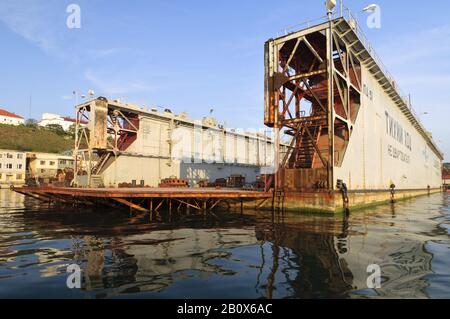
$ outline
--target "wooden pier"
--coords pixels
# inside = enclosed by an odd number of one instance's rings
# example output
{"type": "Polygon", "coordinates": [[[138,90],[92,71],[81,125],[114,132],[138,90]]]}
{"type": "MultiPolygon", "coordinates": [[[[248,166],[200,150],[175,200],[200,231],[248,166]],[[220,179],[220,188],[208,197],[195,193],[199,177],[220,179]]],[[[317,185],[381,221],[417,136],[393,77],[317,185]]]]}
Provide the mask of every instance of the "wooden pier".
{"type": "Polygon", "coordinates": [[[225,205],[229,208],[233,204],[240,205],[241,211],[245,202],[254,202],[256,208],[261,206],[274,196],[270,192],[248,191],[238,189],[214,188],[69,188],[47,187],[23,187],[19,188],[11,187],[13,191],[44,202],[75,206],[107,206],[113,208],[129,207],[132,210],[143,212],[157,212],[163,207],[167,208],[170,214],[174,208],[177,212],[193,210],[204,212],[212,212],[220,206],[225,205]]]}

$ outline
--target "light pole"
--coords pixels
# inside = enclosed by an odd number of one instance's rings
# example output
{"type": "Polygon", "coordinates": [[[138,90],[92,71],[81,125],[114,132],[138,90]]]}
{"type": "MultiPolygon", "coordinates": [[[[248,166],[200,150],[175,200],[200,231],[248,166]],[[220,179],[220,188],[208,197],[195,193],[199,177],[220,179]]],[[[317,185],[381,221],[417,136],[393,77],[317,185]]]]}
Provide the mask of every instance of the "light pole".
{"type": "Polygon", "coordinates": [[[82,94],[80,96],[78,92],[74,90],[72,93],[75,99],[75,107],[77,107],[79,103],[79,96],[83,101],[86,97],[86,95],[82,94]]]}
{"type": "Polygon", "coordinates": [[[78,95],[77,91],[74,90],[72,93],[75,99],[75,108],[78,104],[78,95]]]}
{"type": "Polygon", "coordinates": [[[371,4],[369,5],[362,10],[362,12],[368,12],[372,13],[375,12],[378,7],[379,6],[375,4],[371,4]]]}
{"type": "MultiPolygon", "coordinates": [[[[332,20],[333,11],[336,5],[336,0],[326,0],[326,4],[327,14],[330,21],[332,20]]],[[[341,8],[342,6],[342,0],[341,1],[341,8]]]]}
{"type": "Polygon", "coordinates": [[[328,188],[330,191],[334,190],[334,122],[334,106],[333,77],[334,73],[333,46],[333,11],[336,5],[336,0],[327,0],[326,5],[327,13],[329,21],[329,27],[327,31],[327,38],[328,42],[327,46],[328,68],[328,110],[327,114],[328,130],[328,162],[327,166],[328,188]]]}

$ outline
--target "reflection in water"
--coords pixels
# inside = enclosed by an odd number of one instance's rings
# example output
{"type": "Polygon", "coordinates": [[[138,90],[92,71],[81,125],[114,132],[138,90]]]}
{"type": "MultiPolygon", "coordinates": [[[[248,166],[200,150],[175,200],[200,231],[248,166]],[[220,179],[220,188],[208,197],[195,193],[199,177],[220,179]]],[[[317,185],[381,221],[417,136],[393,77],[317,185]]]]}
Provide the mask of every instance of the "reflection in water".
{"type": "Polygon", "coordinates": [[[449,196],[440,194],[336,217],[284,214],[272,216],[266,213],[246,212],[245,216],[223,217],[223,221],[196,219],[170,224],[149,224],[148,216],[133,216],[119,212],[61,212],[3,189],[0,193],[0,297],[99,298],[125,297],[160,298],[351,298],[394,297],[435,298],[450,297],[449,242],[450,221],[449,196]],[[67,266],[74,263],[80,265],[82,272],[82,290],[71,290],[66,287],[67,266]],[[371,264],[379,264],[382,270],[382,288],[367,289],[367,267],[371,264]]]}

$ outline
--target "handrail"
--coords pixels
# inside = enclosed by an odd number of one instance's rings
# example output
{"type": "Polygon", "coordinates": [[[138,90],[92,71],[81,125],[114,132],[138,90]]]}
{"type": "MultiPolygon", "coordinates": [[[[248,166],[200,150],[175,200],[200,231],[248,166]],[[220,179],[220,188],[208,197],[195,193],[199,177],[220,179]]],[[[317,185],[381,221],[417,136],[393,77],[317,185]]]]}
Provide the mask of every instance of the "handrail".
{"type": "MultiPolygon", "coordinates": [[[[346,15],[341,16],[348,21],[353,21],[355,25],[354,30],[358,38],[362,43],[365,48],[372,58],[377,64],[386,77],[394,88],[409,110],[420,127],[423,132],[428,135],[428,132],[423,125],[420,120],[416,112],[412,106],[409,100],[402,90],[398,85],[398,83],[389,71],[378,55],[369,41],[366,35],[360,26],[359,22],[356,17],[352,14],[351,10],[345,7],[344,11],[346,15]]],[[[434,145],[434,141],[430,138],[430,139],[434,145]]]]}
{"type": "MultiPolygon", "coordinates": [[[[334,13],[330,16],[325,16],[315,19],[308,20],[299,24],[288,27],[283,30],[284,36],[297,31],[301,27],[309,28],[316,25],[327,22],[331,18],[332,20],[340,18],[344,18],[348,22],[352,21],[354,24],[354,31],[366,50],[379,67],[409,110],[418,124],[421,130],[428,136],[428,132],[421,122],[416,112],[412,106],[408,97],[398,85],[398,83],[384,64],[379,56],[374,49],[360,25],[358,19],[353,14],[349,8],[343,6],[343,10],[342,14],[338,13],[334,13]]],[[[434,147],[440,152],[433,139],[430,136],[429,138],[434,147]]],[[[280,36],[278,32],[277,34],[278,38],[280,36]]]]}

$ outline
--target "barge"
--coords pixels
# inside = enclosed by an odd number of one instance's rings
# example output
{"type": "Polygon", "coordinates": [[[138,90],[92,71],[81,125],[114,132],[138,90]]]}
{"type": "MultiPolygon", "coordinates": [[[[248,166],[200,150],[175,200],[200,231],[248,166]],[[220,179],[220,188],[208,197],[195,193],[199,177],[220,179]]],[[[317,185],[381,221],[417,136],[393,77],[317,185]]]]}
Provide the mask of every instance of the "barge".
{"type": "Polygon", "coordinates": [[[158,213],[163,209],[167,210],[170,215],[174,211],[185,213],[193,212],[208,213],[213,213],[217,208],[225,206],[228,209],[240,207],[241,213],[245,204],[253,203],[255,208],[260,207],[273,197],[269,192],[248,191],[233,189],[205,188],[201,189],[185,188],[101,188],[47,187],[23,187],[19,188],[11,187],[11,190],[24,195],[44,202],[78,206],[102,206],[115,209],[127,207],[132,211],[136,211],[146,213],[158,213]]]}

